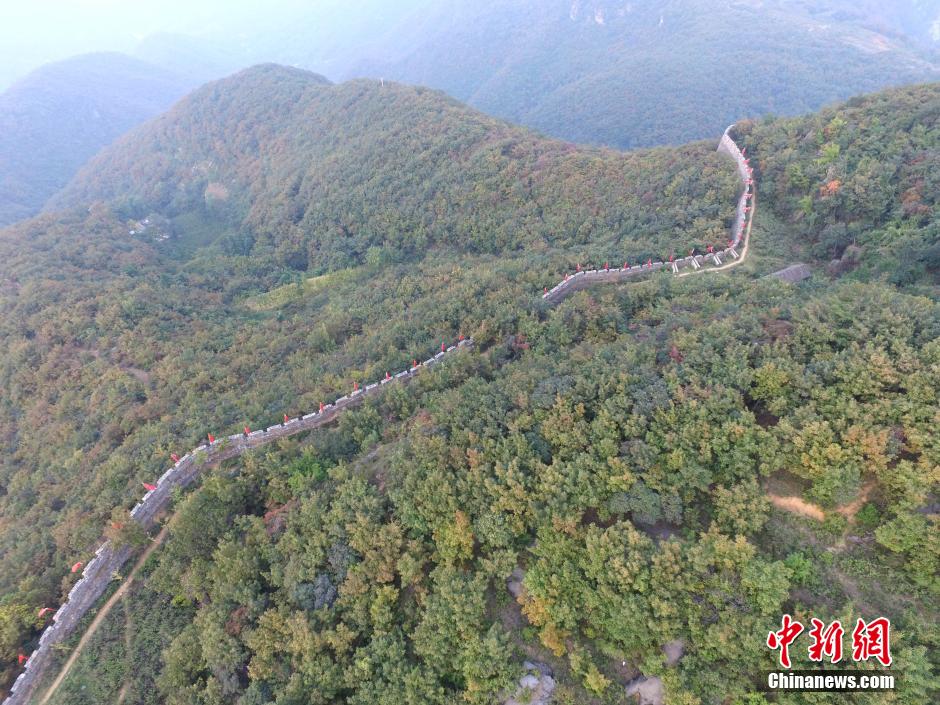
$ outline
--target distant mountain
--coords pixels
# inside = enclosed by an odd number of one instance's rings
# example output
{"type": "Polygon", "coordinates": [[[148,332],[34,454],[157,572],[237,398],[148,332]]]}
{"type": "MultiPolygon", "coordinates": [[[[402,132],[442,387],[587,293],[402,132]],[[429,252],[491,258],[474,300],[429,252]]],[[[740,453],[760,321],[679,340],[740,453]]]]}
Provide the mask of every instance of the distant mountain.
{"type": "Polygon", "coordinates": [[[434,5],[388,36],[386,55],[399,58],[364,61],[354,73],[383,77],[440,88],[481,110],[573,141],[609,144],[623,148],[685,141],[712,135],[739,117],[809,112],[838,99],[892,85],[937,79],[940,68],[929,61],[940,38],[940,2],[859,3],[836,0],[818,2],[683,0],[517,0],[485,2],[458,0],[434,5]],[[412,40],[414,46],[401,57],[402,32],[412,40]]]}
{"type": "Polygon", "coordinates": [[[119,53],[101,53],[84,55],[44,66],[12,86],[0,96],[0,224],[12,223],[37,213],[47,199],[65,184],[85,161],[122,133],[165,110],[193,85],[192,80],[119,53]]]}
{"type": "Polygon", "coordinates": [[[166,33],[157,33],[144,38],[133,51],[133,57],[162,68],[175,74],[188,77],[194,85],[214,80],[242,69],[246,66],[246,62],[235,53],[233,49],[219,42],[182,34],[166,33]]]}

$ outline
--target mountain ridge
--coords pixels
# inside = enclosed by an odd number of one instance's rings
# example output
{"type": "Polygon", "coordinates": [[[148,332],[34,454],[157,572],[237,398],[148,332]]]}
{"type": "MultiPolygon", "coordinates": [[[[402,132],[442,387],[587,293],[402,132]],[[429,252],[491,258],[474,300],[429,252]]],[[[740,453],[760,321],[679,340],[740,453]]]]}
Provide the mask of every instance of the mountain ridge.
{"type": "Polygon", "coordinates": [[[392,257],[415,256],[427,245],[451,243],[474,251],[494,252],[538,244],[542,249],[584,241],[584,221],[595,221],[596,249],[604,248],[626,228],[648,226],[650,240],[667,239],[701,218],[715,215],[693,207],[690,197],[698,189],[720,189],[725,196],[709,195],[707,203],[730,202],[734,180],[721,176],[722,162],[704,142],[677,151],[699,160],[718,181],[701,180],[689,167],[674,186],[678,201],[644,212],[637,206],[659,188],[666,188],[667,174],[656,174],[656,152],[627,154],[555,141],[479,113],[438,91],[362,79],[334,85],[303,71],[264,65],[202,88],[167,115],[132,133],[91,161],[49,205],[48,210],[135,193],[138,204],[128,207],[142,217],[150,209],[169,215],[206,208],[223,210],[231,223],[251,230],[254,238],[303,269],[321,270],[363,260],[369,248],[385,248],[392,257]],[[170,155],[160,146],[174,142],[179,146],[170,155]],[[493,209],[494,192],[506,196],[493,209]]]}

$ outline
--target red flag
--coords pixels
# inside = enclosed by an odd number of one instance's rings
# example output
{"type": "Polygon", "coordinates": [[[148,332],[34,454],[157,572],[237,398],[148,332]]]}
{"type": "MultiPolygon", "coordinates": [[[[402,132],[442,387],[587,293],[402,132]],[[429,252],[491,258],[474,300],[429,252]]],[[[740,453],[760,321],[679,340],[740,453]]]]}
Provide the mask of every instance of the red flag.
{"type": "Polygon", "coordinates": [[[148,492],[153,491],[157,489],[157,486],[152,484],[146,483],[142,483],[145,488],[148,492]]]}
{"type": "Polygon", "coordinates": [[[29,658],[25,655],[19,652],[18,657],[18,665],[22,666],[28,659],[29,658]]]}
{"type": "Polygon", "coordinates": [[[179,463],[180,459],[178,455],[172,452],[170,456],[174,463],[179,463]]]}
{"type": "Polygon", "coordinates": [[[442,339],[441,348],[441,352],[445,352],[446,350],[446,346],[444,341],[442,339]]]}
{"type": "Polygon", "coordinates": [[[358,382],[356,382],[354,381],[353,391],[358,391],[358,382]]]}
{"type": "Polygon", "coordinates": [[[576,266],[576,271],[580,272],[581,270],[581,265],[579,262],[576,266]]]}
{"type": "Polygon", "coordinates": [[[319,407],[319,413],[323,413],[325,406],[323,402],[320,402],[319,407]]]}
{"type": "Polygon", "coordinates": [[[542,293],[547,294],[548,292],[548,291],[547,287],[544,287],[544,292],[542,293]]]}
{"type": "Polygon", "coordinates": [[[465,339],[463,333],[459,334],[458,341],[461,342],[465,339]]]}
{"type": "Polygon", "coordinates": [[[283,421],[285,424],[289,422],[289,417],[287,413],[283,414],[283,421]]]}
{"type": "Polygon", "coordinates": [[[413,370],[415,368],[417,368],[418,364],[416,359],[413,359],[412,366],[413,370]]]}
{"type": "Polygon", "coordinates": [[[386,372],[385,379],[388,380],[392,379],[391,378],[390,374],[387,370],[386,372]]]}
{"type": "Polygon", "coordinates": [[[55,610],[53,608],[49,607],[44,607],[38,610],[38,617],[41,618],[46,614],[50,612],[54,612],[55,610]]]}
{"type": "Polygon", "coordinates": [[[713,253],[714,251],[714,246],[710,245],[707,248],[707,252],[709,253],[713,253]]]}
{"type": "Polygon", "coordinates": [[[605,271],[609,271],[609,262],[605,262],[605,271]]]}
{"type": "Polygon", "coordinates": [[[214,443],[215,442],[215,438],[211,433],[206,435],[210,444],[214,443]]]}
{"type": "Polygon", "coordinates": [[[250,435],[251,432],[249,427],[246,425],[243,430],[244,435],[246,436],[250,435]]]}
{"type": "Polygon", "coordinates": [[[71,573],[75,573],[79,571],[83,566],[83,562],[77,562],[71,566],[71,573]]]}
{"type": "Polygon", "coordinates": [[[623,265],[623,269],[629,269],[629,265],[627,261],[625,261],[623,265]]]}
{"type": "Polygon", "coordinates": [[[650,258],[647,263],[647,265],[650,269],[652,266],[652,259],[650,258]]]}

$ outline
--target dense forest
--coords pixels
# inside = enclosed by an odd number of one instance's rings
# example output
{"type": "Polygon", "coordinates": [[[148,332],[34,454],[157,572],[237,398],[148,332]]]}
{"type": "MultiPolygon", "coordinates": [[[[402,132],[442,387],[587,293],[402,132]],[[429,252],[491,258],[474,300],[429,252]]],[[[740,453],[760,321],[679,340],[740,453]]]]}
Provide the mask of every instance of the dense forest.
{"type": "Polygon", "coordinates": [[[0,227],[39,213],[46,200],[62,188],[88,159],[123,133],[164,111],[194,85],[188,79],[159,67],[118,53],[101,53],[79,56],[44,66],[17,82],[0,95],[0,227]]]}
{"type": "Polygon", "coordinates": [[[0,232],[0,444],[0,623],[0,657],[8,680],[40,632],[39,607],[58,604],[77,577],[69,573],[168,462],[209,432],[229,433],[301,412],[431,351],[443,336],[472,335],[478,345],[406,386],[392,386],[330,427],[227,463],[176,501],[166,540],[50,702],[205,703],[493,703],[512,695],[526,659],[550,666],[558,682],[553,703],[628,703],[624,686],[640,674],[660,679],[671,703],[811,703],[812,696],[762,696],[756,686],[777,656],[763,645],[784,611],[807,620],[891,617],[898,692],[854,697],[854,702],[917,705],[936,699],[940,541],[937,500],[940,477],[940,309],[936,300],[937,196],[931,167],[940,152],[940,84],[865,97],[806,118],[743,123],[738,131],[758,174],[759,211],[748,263],[730,273],[676,279],[664,272],[639,283],[581,292],[553,309],[538,294],[574,264],[658,256],[725,239],[736,196],[734,168],[710,143],[624,154],[557,143],[481,115],[433,91],[362,81],[337,86],[300,71],[267,66],[207,87],[91,162],[56,203],[62,209],[0,232]],[[817,275],[797,288],[761,275],[797,258],[811,263],[817,275]]]}
{"type": "Polygon", "coordinates": [[[940,127],[940,97],[934,84],[860,97],[807,118],[768,120],[758,124],[741,123],[742,144],[760,150],[756,164],[762,188],[778,218],[788,223],[810,257],[831,261],[831,270],[838,274],[860,267],[859,278],[881,278],[900,285],[937,284],[940,270],[940,229],[936,215],[940,191],[940,153],[936,148],[940,127]]]}

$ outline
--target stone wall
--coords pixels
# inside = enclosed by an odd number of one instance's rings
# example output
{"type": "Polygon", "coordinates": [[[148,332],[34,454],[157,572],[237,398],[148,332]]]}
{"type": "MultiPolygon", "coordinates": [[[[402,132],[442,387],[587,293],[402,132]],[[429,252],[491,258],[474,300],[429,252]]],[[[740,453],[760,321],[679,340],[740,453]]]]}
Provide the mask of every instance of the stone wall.
{"type": "MultiPolygon", "coordinates": [[[[279,439],[315,429],[329,424],[348,408],[356,406],[366,397],[376,393],[385,385],[397,381],[407,381],[426,368],[441,362],[445,356],[459,349],[472,346],[473,340],[462,340],[418,365],[360,389],[325,406],[322,410],[247,435],[237,434],[194,449],[181,458],[160,477],[154,490],[148,491],[130,512],[133,519],[146,529],[153,528],[158,516],[168,508],[174,489],[187,487],[208,467],[279,439]]],[[[51,625],[43,631],[37,647],[30,656],[3,705],[26,705],[54,660],[53,645],[64,641],[71,635],[86,613],[93,608],[132,553],[130,546],[115,548],[109,540],[96,549],[94,558],[85,565],[81,579],[73,586],[66,600],[53,616],[51,625]]]]}

